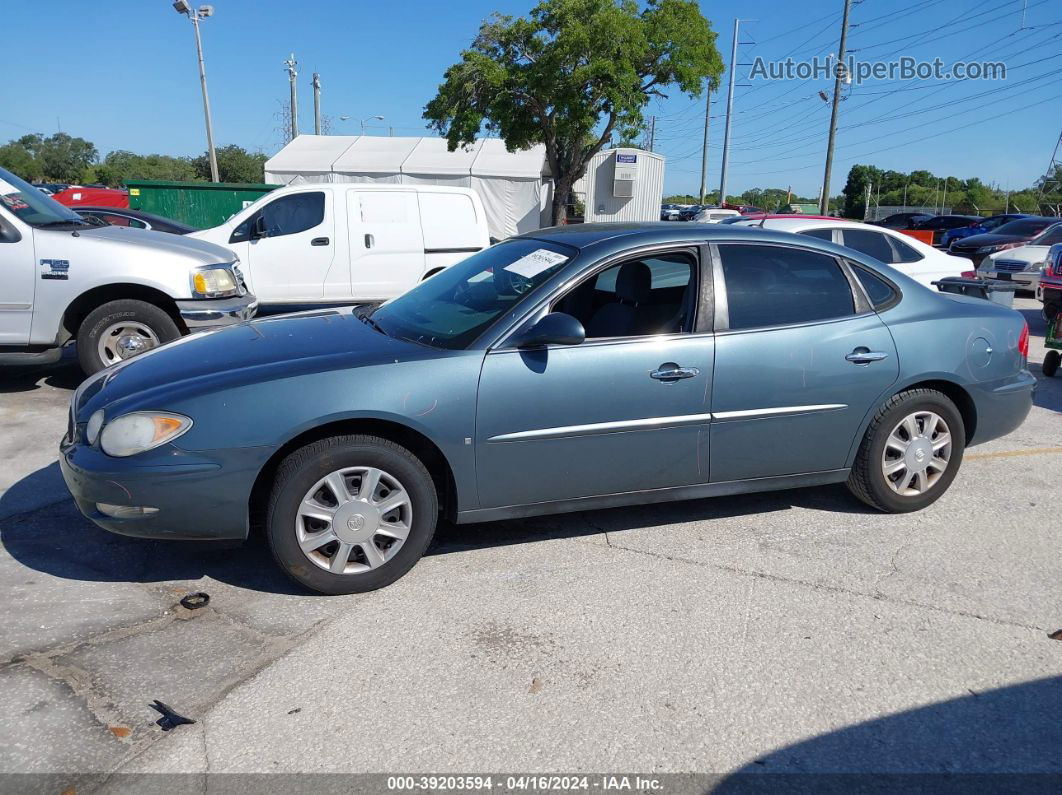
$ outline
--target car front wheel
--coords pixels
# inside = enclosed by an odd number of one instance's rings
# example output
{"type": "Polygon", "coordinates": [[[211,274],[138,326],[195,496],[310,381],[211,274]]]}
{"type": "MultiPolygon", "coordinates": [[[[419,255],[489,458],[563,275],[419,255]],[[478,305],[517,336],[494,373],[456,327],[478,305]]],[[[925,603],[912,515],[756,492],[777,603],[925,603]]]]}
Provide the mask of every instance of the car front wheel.
{"type": "Polygon", "coordinates": [[[432,540],[438,516],[438,499],[432,478],[420,460],[404,447],[378,437],[357,435],[334,437],[315,442],[289,455],[279,467],[267,512],[267,533],[274,557],[285,572],[310,589],[324,594],[347,594],[379,589],[399,579],[419,560],[432,540]]]}
{"type": "Polygon", "coordinates": [[[965,448],[965,429],[961,415],[950,399],[936,390],[914,389],[897,394],[881,407],[868,427],[847,483],[851,492],[867,504],[884,512],[897,513],[919,510],[935,502],[947,489],[957,474],[965,448]]]}

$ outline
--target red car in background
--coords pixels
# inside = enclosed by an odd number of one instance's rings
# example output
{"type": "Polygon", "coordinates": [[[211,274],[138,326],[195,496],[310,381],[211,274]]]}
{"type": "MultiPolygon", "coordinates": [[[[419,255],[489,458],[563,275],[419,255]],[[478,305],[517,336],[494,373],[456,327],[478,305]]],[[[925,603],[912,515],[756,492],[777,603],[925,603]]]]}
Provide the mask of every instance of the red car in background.
{"type": "Polygon", "coordinates": [[[102,207],[129,208],[128,192],[124,190],[89,187],[78,187],[74,186],[54,194],[51,198],[64,205],[73,208],[83,205],[87,206],[102,207]]]}

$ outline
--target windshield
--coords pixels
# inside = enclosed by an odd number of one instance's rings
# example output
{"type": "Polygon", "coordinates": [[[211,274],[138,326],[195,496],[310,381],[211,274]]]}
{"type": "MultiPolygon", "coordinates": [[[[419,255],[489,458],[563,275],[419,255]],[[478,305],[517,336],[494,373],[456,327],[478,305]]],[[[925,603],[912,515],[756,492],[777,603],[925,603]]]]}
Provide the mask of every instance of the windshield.
{"type": "Polygon", "coordinates": [[[81,217],[5,169],[0,168],[0,203],[22,221],[35,227],[50,226],[64,224],[87,225],[81,217]]]}
{"type": "Polygon", "coordinates": [[[1024,237],[1031,237],[1039,233],[1054,222],[1050,220],[1032,219],[1024,219],[1007,222],[999,227],[994,231],[995,234],[1008,235],[1012,235],[1024,237]]]}
{"type": "Polygon", "coordinates": [[[1030,245],[1049,246],[1062,243],[1062,223],[1057,223],[1050,227],[1037,237],[1030,241],[1030,245]]]}
{"type": "Polygon", "coordinates": [[[504,314],[510,311],[536,288],[559,270],[578,252],[574,249],[535,239],[512,239],[486,249],[428,279],[413,289],[383,305],[367,316],[371,323],[387,335],[436,347],[451,349],[464,348],[504,314]]]}

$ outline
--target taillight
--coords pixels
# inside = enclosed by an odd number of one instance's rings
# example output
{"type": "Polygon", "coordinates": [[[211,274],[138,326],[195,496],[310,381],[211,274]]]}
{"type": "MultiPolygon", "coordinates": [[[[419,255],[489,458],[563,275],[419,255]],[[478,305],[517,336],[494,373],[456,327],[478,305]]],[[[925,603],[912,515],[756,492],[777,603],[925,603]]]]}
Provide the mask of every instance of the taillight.
{"type": "Polygon", "coordinates": [[[1018,340],[1018,349],[1021,356],[1027,359],[1029,352],[1029,327],[1027,322],[1025,322],[1021,333],[1018,340]]]}
{"type": "Polygon", "coordinates": [[[969,271],[964,271],[959,275],[963,278],[977,278],[977,274],[976,271],[971,270],[969,271]]]}

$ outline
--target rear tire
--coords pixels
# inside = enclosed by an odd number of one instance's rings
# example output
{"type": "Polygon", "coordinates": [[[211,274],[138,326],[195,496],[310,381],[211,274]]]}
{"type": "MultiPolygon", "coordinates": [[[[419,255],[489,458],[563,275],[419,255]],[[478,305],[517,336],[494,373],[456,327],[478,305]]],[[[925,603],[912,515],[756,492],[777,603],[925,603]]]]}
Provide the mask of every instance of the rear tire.
{"type": "Polygon", "coordinates": [[[1042,366],[1042,371],[1045,377],[1053,377],[1059,369],[1060,361],[1062,361],[1062,354],[1057,350],[1051,350],[1046,353],[1042,366]]]}
{"type": "Polygon", "coordinates": [[[438,517],[438,500],[434,483],[423,463],[407,449],[386,439],[365,435],[331,437],[308,445],[290,454],[279,467],[267,509],[266,527],[270,548],[279,566],[291,577],[311,590],[330,595],[366,592],[389,585],[407,573],[423,555],[432,540],[438,517]]]}
{"type": "Polygon", "coordinates": [[[912,389],[895,395],[880,408],[868,427],[847,482],[848,489],[862,501],[878,510],[889,513],[912,512],[926,507],[941,497],[957,475],[965,448],[965,429],[961,415],[950,399],[941,393],[931,389],[912,389]]]}
{"type": "Polygon", "coordinates": [[[130,299],[122,299],[105,303],[88,314],[77,330],[77,354],[82,369],[88,376],[120,361],[180,337],[181,333],[175,322],[162,308],[143,301],[130,299]]]}

